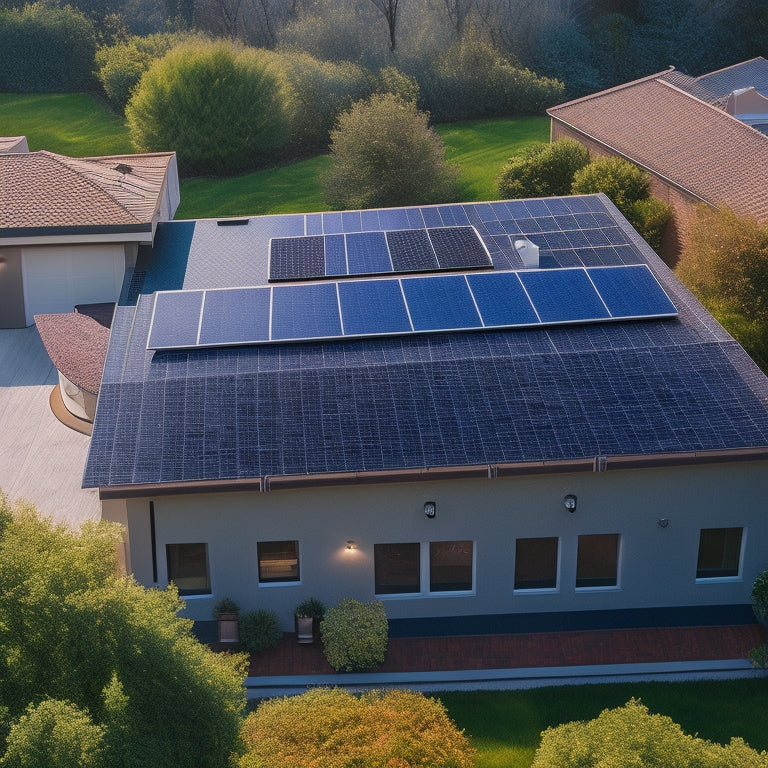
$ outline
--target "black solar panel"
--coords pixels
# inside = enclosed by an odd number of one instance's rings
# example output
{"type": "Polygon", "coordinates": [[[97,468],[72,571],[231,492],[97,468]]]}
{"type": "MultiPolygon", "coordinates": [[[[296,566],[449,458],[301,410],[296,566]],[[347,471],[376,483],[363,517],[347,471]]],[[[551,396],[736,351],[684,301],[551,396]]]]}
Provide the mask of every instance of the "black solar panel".
{"type": "Polygon", "coordinates": [[[325,274],[325,255],[324,238],[320,236],[308,236],[291,238],[277,238],[272,240],[270,246],[270,263],[269,267],[270,279],[275,280],[290,280],[300,276],[317,277],[325,274]]]}
{"type": "Polygon", "coordinates": [[[428,233],[435,251],[439,265],[443,269],[455,269],[490,266],[490,259],[486,251],[473,228],[469,227],[450,227],[429,229],[428,233]]]}

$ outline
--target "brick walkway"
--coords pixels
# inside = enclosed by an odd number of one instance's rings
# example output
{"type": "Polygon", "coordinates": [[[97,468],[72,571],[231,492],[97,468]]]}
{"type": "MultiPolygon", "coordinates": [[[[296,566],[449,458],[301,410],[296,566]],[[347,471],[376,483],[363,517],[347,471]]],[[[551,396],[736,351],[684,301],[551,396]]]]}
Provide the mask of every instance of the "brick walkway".
{"type": "MultiPolygon", "coordinates": [[[[377,671],[386,672],[442,671],[616,664],[629,663],[745,659],[751,649],[768,641],[768,630],[758,625],[628,629],[547,633],[410,638],[390,638],[385,664],[377,671]]],[[[334,673],[323,657],[320,644],[298,645],[294,634],[286,634],[278,647],[252,656],[250,676],[278,676],[334,673]]]]}

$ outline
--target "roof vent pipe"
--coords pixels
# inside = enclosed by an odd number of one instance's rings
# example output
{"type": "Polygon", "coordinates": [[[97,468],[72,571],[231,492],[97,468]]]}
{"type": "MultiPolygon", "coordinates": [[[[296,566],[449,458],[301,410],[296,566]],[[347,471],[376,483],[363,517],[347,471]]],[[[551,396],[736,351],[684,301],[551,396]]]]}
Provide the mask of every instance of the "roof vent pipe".
{"type": "Polygon", "coordinates": [[[515,249],[522,260],[525,268],[530,268],[539,269],[539,246],[526,238],[522,238],[514,241],[514,245],[515,249]]]}

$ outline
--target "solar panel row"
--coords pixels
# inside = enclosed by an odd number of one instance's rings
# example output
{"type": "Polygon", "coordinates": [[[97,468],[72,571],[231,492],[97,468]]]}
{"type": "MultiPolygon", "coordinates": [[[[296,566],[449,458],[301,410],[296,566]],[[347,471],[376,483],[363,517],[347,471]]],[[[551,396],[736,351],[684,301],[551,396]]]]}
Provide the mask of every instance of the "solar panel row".
{"type": "Polygon", "coordinates": [[[435,271],[492,267],[491,259],[476,230],[471,226],[355,232],[338,234],[280,238],[270,240],[269,277],[270,282],[346,276],[372,275],[400,272],[435,271]]]}
{"type": "Polygon", "coordinates": [[[147,345],[147,349],[170,349],[404,334],[442,331],[473,330],[673,316],[678,312],[646,265],[458,274],[311,283],[230,289],[157,292],[147,345]]]}

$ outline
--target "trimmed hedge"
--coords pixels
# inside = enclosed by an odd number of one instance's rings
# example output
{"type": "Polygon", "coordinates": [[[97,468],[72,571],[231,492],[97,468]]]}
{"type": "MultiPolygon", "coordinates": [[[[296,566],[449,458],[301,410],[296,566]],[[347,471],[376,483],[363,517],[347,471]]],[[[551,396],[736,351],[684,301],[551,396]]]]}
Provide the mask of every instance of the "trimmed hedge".
{"type": "Polygon", "coordinates": [[[340,672],[364,671],[376,668],[384,662],[388,639],[388,622],[383,604],[376,600],[366,603],[351,599],[347,599],[328,610],[320,625],[324,654],[331,667],[340,672]]]}

